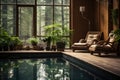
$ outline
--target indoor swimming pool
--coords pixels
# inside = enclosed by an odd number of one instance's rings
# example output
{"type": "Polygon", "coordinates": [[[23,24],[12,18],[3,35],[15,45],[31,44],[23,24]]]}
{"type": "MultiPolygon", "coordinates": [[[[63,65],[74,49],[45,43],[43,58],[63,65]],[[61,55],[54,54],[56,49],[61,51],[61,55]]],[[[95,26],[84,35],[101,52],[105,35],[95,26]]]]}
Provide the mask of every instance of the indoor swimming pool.
{"type": "Polygon", "coordinates": [[[0,80],[120,80],[120,77],[119,77],[108,72],[98,68],[98,67],[92,65],[81,60],[79,60],[73,57],[62,53],[63,52],[53,53],[36,53],[32,53],[28,52],[24,53],[25,52],[21,53],[16,52],[14,53],[1,53],[0,58],[0,80]]]}
{"type": "Polygon", "coordinates": [[[98,77],[91,73],[83,69],[84,68],[77,67],[73,64],[72,64],[68,61],[62,58],[43,58],[39,59],[7,59],[5,60],[1,59],[0,62],[0,74],[1,72],[0,77],[1,79],[0,80],[102,80],[98,78],[98,77]]]}

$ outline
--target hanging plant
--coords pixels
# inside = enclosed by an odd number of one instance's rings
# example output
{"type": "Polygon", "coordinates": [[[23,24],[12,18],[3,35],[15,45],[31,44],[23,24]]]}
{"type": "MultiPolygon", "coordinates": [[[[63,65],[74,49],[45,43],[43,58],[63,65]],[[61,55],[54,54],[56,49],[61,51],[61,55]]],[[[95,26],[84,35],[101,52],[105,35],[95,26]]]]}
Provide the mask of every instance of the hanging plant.
{"type": "Polygon", "coordinates": [[[113,23],[114,25],[118,25],[118,20],[117,22],[118,16],[118,9],[113,9],[112,11],[112,15],[113,23]]]}

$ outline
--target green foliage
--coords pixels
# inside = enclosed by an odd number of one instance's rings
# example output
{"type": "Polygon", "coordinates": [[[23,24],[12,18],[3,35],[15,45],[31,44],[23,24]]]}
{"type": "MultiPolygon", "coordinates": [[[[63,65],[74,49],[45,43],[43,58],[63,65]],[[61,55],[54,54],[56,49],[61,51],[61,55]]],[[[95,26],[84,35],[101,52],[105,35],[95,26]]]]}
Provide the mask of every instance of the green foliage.
{"type": "Polygon", "coordinates": [[[10,44],[14,46],[21,45],[22,43],[22,42],[19,37],[11,37],[10,44]]]}
{"type": "Polygon", "coordinates": [[[6,30],[1,27],[0,28],[0,37],[9,36],[6,30]]]}
{"type": "Polygon", "coordinates": [[[39,40],[38,38],[32,37],[30,38],[26,41],[34,46],[36,46],[38,44],[39,40]]]}
{"type": "Polygon", "coordinates": [[[62,27],[62,25],[58,23],[54,24],[53,24],[45,26],[45,32],[46,34],[45,35],[49,37],[51,37],[53,44],[54,44],[58,41],[65,41],[64,38],[65,40],[64,36],[69,36],[72,31],[73,30],[68,30],[70,29],[66,26],[62,27]]]}
{"type": "Polygon", "coordinates": [[[7,47],[11,47],[9,48],[14,47],[18,46],[16,45],[21,45],[22,43],[22,41],[18,38],[20,37],[13,37],[8,34],[6,30],[1,27],[0,28],[0,47],[2,48],[7,47]]]}
{"type": "Polygon", "coordinates": [[[10,35],[8,35],[7,31],[5,31],[1,26],[0,28],[0,46],[8,46],[9,44],[10,39],[10,35]]]}
{"type": "Polygon", "coordinates": [[[118,41],[120,40],[120,29],[118,29],[114,31],[115,36],[115,40],[118,41]]]}

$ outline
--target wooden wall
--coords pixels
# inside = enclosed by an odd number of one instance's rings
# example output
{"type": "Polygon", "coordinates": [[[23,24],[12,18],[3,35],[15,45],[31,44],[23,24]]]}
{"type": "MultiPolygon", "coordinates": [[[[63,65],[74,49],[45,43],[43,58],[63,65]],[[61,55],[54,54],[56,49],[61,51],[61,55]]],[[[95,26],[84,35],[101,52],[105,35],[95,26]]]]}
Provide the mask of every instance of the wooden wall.
{"type": "Polygon", "coordinates": [[[91,24],[90,25],[91,29],[89,30],[96,30],[94,21],[95,19],[94,20],[95,16],[95,15],[94,11],[95,13],[94,9],[95,11],[94,7],[95,9],[94,4],[94,0],[71,0],[71,27],[73,30],[73,34],[71,38],[72,43],[77,42],[78,42],[80,38],[85,38],[86,34],[88,31],[88,27],[89,25],[87,20],[82,17],[80,12],[79,9],[80,6],[85,6],[85,10],[84,15],[86,18],[90,20],[91,24]]]}
{"type": "Polygon", "coordinates": [[[100,27],[100,31],[104,32],[103,33],[103,38],[106,40],[108,37],[109,29],[108,31],[109,26],[108,23],[108,19],[109,13],[108,15],[108,10],[109,6],[108,8],[108,2],[105,0],[103,0],[99,2],[100,10],[100,16],[99,14],[100,20],[100,25],[99,23],[100,27]]]}
{"type": "Polygon", "coordinates": [[[117,8],[118,8],[118,4],[119,2],[118,1],[120,0],[102,0],[98,3],[100,3],[99,7],[100,5],[100,16],[99,14],[100,20],[100,31],[102,31],[104,35],[103,36],[104,40],[107,40],[108,39],[108,35],[110,32],[111,31],[118,27],[118,26],[113,25],[112,17],[111,12],[112,14],[111,10],[117,8]]]}
{"type": "Polygon", "coordinates": [[[81,6],[85,6],[85,9],[84,16],[90,20],[91,22],[91,28],[90,30],[93,31],[99,31],[103,32],[103,39],[106,40],[107,40],[109,32],[115,28],[112,22],[111,11],[111,9],[120,7],[118,6],[119,0],[71,0],[71,25],[70,23],[72,30],[73,28],[73,33],[71,37],[71,44],[75,43],[73,42],[78,42],[80,38],[85,38],[86,34],[89,30],[88,30],[88,21],[87,21],[84,19],[82,17],[80,13],[79,8],[81,6]]]}

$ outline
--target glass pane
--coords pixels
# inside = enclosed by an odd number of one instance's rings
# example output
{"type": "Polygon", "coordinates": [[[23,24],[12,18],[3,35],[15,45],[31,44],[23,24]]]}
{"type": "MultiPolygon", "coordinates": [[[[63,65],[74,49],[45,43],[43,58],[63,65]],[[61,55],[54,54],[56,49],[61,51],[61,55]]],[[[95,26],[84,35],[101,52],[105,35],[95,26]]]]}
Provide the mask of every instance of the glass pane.
{"type": "Polygon", "coordinates": [[[63,4],[63,0],[55,0],[54,3],[57,4],[61,4],[59,5],[63,4]]]}
{"type": "Polygon", "coordinates": [[[62,25],[62,18],[64,15],[62,17],[62,10],[61,6],[59,7],[55,7],[54,10],[55,10],[54,15],[54,19],[55,23],[61,23],[62,25]]]}
{"type": "Polygon", "coordinates": [[[55,23],[60,23],[65,26],[69,26],[69,7],[58,7],[58,6],[54,8],[55,10],[54,15],[54,19],[55,23]]]}
{"type": "Polygon", "coordinates": [[[69,37],[65,37],[64,39],[67,43],[66,42],[65,48],[69,48],[70,46],[70,38],[69,37]]]}
{"type": "Polygon", "coordinates": [[[15,27],[16,23],[15,24],[16,20],[16,13],[15,15],[16,10],[15,6],[11,5],[1,5],[1,20],[0,18],[1,22],[1,26],[5,28],[3,29],[6,29],[10,35],[14,35],[15,33],[15,29],[16,31],[15,27]]]}
{"type": "Polygon", "coordinates": [[[20,4],[35,4],[35,0],[18,0],[17,3],[20,4]]]}
{"type": "Polygon", "coordinates": [[[70,0],[54,0],[55,5],[69,5],[70,4],[70,0]]]}
{"type": "Polygon", "coordinates": [[[18,24],[19,30],[19,37],[22,39],[26,39],[30,37],[32,37],[33,29],[33,7],[19,7],[19,26],[18,24]]]}
{"type": "Polygon", "coordinates": [[[2,5],[4,3],[15,3],[17,1],[15,0],[1,0],[2,5]]]}
{"type": "Polygon", "coordinates": [[[45,33],[44,30],[44,26],[48,25],[53,23],[53,7],[51,6],[38,6],[37,9],[37,35],[42,35],[43,37],[45,33]]]}
{"type": "Polygon", "coordinates": [[[65,7],[63,8],[63,12],[64,18],[63,16],[64,20],[64,23],[63,24],[68,27],[69,27],[70,20],[70,16],[68,15],[70,15],[69,11],[69,7],[65,7]]]}
{"type": "Polygon", "coordinates": [[[2,26],[1,23],[2,25],[2,21],[1,10],[2,10],[1,7],[3,5],[0,5],[0,28],[2,26]]]}
{"type": "Polygon", "coordinates": [[[63,0],[63,4],[71,5],[70,4],[70,0],[63,0]]]}
{"type": "Polygon", "coordinates": [[[48,4],[49,5],[53,4],[53,0],[37,0],[37,4],[46,5],[48,4]]]}

